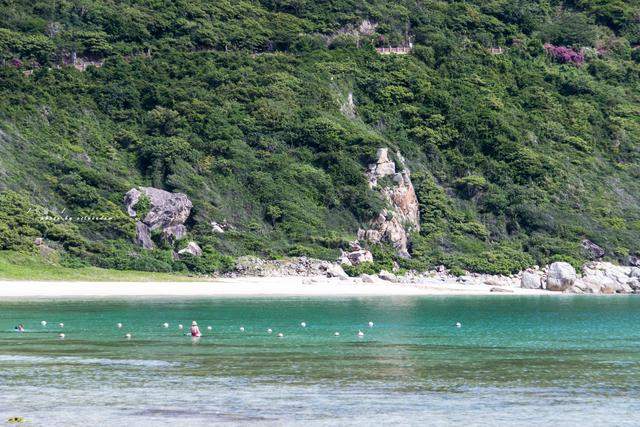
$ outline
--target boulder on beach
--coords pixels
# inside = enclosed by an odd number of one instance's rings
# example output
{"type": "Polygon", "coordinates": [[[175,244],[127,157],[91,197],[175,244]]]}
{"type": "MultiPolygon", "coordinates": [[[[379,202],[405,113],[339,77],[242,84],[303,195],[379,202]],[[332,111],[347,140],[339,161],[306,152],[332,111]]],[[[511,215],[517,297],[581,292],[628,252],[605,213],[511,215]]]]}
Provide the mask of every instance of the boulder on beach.
{"type": "Polygon", "coordinates": [[[554,262],[549,267],[546,283],[546,289],[553,291],[564,291],[571,288],[577,279],[576,271],[568,262],[554,262]]]}
{"type": "Polygon", "coordinates": [[[538,289],[542,288],[542,278],[540,274],[534,272],[528,271],[523,271],[521,279],[521,288],[528,289],[538,289]]]}

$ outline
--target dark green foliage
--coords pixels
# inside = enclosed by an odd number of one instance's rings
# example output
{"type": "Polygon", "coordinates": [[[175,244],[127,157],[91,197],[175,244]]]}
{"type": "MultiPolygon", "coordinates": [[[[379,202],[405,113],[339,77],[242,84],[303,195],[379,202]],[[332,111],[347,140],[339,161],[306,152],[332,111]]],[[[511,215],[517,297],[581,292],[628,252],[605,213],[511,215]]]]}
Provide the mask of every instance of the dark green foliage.
{"type": "MultiPolygon", "coordinates": [[[[34,250],[31,238],[44,234],[73,260],[116,268],[207,273],[230,266],[226,257],[250,254],[272,257],[308,255],[332,260],[361,227],[385,207],[381,197],[369,188],[363,174],[380,146],[400,150],[408,162],[420,204],[421,230],[412,238],[412,260],[397,259],[389,247],[373,247],[377,263],[361,269],[392,269],[394,260],[404,268],[431,268],[443,263],[458,273],[463,269],[502,273],[564,257],[579,262],[586,259],[578,244],[584,237],[599,241],[610,259],[622,261],[640,251],[640,151],[640,57],[637,1],[439,1],[297,2],[268,1],[208,2],[201,1],[48,3],[19,0],[0,4],[0,190],[19,190],[30,197],[8,193],[0,224],[2,249],[34,250]],[[204,258],[173,261],[170,244],[150,253],[130,246],[134,223],[122,209],[123,193],[140,184],[184,192],[194,201],[189,237],[206,249],[204,258]],[[30,203],[62,209],[73,215],[109,214],[110,222],[42,223],[15,213],[30,203]],[[545,53],[543,42],[584,50],[585,64],[561,64],[545,53]],[[373,46],[406,43],[408,35],[414,43],[412,55],[377,55],[373,46]],[[65,65],[75,52],[82,61],[98,61],[103,65],[80,71],[65,65]],[[372,35],[358,34],[355,30],[365,18],[378,24],[372,35]],[[340,112],[350,93],[354,94],[356,117],[340,112]],[[231,225],[222,236],[211,233],[210,221],[231,225]]],[[[147,211],[142,200],[137,209],[147,211]]]]}

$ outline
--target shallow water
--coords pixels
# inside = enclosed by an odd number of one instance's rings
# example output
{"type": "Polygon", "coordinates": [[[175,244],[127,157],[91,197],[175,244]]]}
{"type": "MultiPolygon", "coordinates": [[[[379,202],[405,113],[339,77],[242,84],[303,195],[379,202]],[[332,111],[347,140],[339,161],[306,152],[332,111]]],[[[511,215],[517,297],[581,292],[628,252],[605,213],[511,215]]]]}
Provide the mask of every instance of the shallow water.
{"type": "Polygon", "coordinates": [[[11,416],[21,416],[33,425],[176,425],[248,424],[369,425],[373,423],[413,425],[543,425],[639,425],[640,357],[640,297],[549,297],[485,296],[477,297],[282,298],[170,300],[0,301],[0,422],[11,416]],[[188,327],[195,318],[206,335],[195,342],[176,327],[180,323],[188,327]],[[11,330],[18,322],[26,325],[28,332],[20,335],[11,330]],[[65,340],[58,339],[58,322],[64,322],[65,340]],[[134,336],[130,341],[122,338],[127,331],[134,336]],[[357,338],[358,329],[366,336],[357,338]]]}

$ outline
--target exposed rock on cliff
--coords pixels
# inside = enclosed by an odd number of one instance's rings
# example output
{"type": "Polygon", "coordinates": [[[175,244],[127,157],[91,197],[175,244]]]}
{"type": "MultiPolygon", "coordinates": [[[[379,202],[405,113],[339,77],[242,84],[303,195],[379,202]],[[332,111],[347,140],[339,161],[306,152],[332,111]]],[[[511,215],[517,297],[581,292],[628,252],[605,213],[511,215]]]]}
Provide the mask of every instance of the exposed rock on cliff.
{"type": "Polygon", "coordinates": [[[188,254],[194,256],[200,256],[204,253],[200,247],[196,242],[190,241],[186,247],[178,251],[179,256],[180,255],[184,255],[188,254]]]}
{"type": "Polygon", "coordinates": [[[382,148],[378,150],[376,163],[369,165],[367,176],[371,188],[378,189],[388,203],[389,207],[383,210],[369,225],[369,229],[362,229],[358,231],[358,238],[374,243],[389,242],[396,248],[400,256],[409,257],[408,246],[408,233],[419,230],[419,210],[418,201],[410,177],[410,172],[404,163],[404,159],[398,151],[397,156],[402,168],[401,172],[396,172],[396,163],[388,157],[388,148],[382,148]],[[390,181],[380,182],[384,177],[391,177],[390,181]]]}
{"type": "Polygon", "coordinates": [[[136,206],[143,195],[149,199],[149,211],[136,222],[136,243],[147,249],[151,249],[155,246],[150,236],[150,232],[157,229],[162,229],[162,238],[170,242],[184,237],[187,231],[184,223],[190,215],[192,203],[184,193],[173,193],[163,190],[150,187],[131,188],[125,195],[124,202],[128,214],[132,217],[138,217],[136,206]]]}
{"type": "Polygon", "coordinates": [[[358,241],[350,242],[350,250],[348,253],[341,249],[341,254],[337,261],[342,265],[356,265],[360,264],[364,262],[373,262],[373,258],[372,254],[369,250],[363,249],[358,241]]]}

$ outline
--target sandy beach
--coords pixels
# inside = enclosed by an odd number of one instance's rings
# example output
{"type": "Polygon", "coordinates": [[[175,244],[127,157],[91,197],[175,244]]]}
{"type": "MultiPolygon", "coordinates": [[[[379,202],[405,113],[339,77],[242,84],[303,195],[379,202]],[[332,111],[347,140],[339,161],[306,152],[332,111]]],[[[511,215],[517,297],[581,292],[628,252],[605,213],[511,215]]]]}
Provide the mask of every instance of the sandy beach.
{"type": "Polygon", "coordinates": [[[208,281],[186,282],[129,282],[51,281],[26,281],[0,280],[0,297],[41,297],[45,298],[80,297],[118,297],[141,296],[149,297],[196,296],[395,296],[418,295],[549,295],[555,293],[543,290],[533,290],[514,287],[503,287],[507,292],[492,292],[492,286],[481,284],[465,284],[452,281],[429,280],[418,283],[405,284],[380,281],[379,283],[364,283],[358,279],[341,280],[337,278],[288,276],[284,277],[246,277],[213,279],[208,281]]]}

